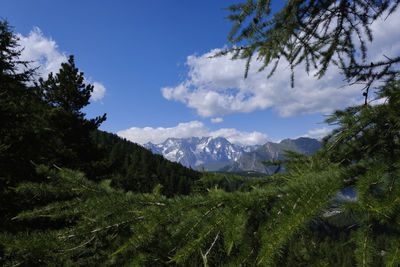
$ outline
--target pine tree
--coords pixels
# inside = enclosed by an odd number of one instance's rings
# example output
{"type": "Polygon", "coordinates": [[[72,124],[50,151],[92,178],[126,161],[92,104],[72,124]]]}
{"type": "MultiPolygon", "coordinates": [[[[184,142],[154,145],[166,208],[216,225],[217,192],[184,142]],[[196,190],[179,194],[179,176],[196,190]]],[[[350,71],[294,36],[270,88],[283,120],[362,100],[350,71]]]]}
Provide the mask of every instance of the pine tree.
{"type": "MultiPolygon", "coordinates": [[[[363,30],[369,33],[369,24],[383,14],[391,14],[400,1],[289,1],[281,11],[270,18],[270,1],[250,1],[232,7],[231,19],[237,21],[230,38],[234,43],[249,42],[248,46],[234,47],[224,52],[236,52],[235,57],[250,58],[256,51],[267,65],[285,57],[293,68],[302,61],[317,69],[321,77],[330,63],[337,64],[344,72],[349,81],[366,82],[365,95],[367,100],[370,88],[374,89],[381,103],[376,105],[368,103],[336,112],[326,121],[338,127],[325,140],[321,150],[310,156],[288,153],[288,158],[281,162],[287,171],[268,177],[238,183],[238,190],[222,190],[215,186],[228,179],[222,176],[204,177],[196,183],[198,193],[169,199],[161,194],[162,186],[154,186],[154,191],[143,194],[122,191],[110,187],[108,180],[98,184],[85,178],[82,173],[65,169],[38,168],[49,180],[45,183],[26,183],[19,186],[18,192],[40,198],[51,196],[59,198],[48,205],[24,212],[13,219],[33,222],[44,219],[69,221],[68,227],[0,235],[5,265],[65,265],[200,266],[249,266],[306,265],[313,264],[333,266],[340,264],[344,266],[400,266],[400,181],[400,85],[397,65],[399,58],[385,60],[371,65],[358,61],[357,51],[366,58],[364,39],[360,37],[361,46],[358,50],[350,36],[363,30]],[[340,191],[355,189],[356,199],[340,198],[340,191]],[[380,87],[372,88],[374,81],[384,81],[380,87]],[[337,22],[333,28],[328,25],[333,21],[337,22]],[[233,37],[240,28],[242,32],[233,37]],[[314,31],[321,26],[323,31],[314,31]]],[[[367,35],[367,41],[373,37],[367,35]]]]}
{"type": "MultiPolygon", "coordinates": [[[[79,89],[82,84],[83,74],[79,74],[73,64],[73,60],[71,56],[69,64],[64,64],[64,75],[56,75],[56,79],[61,78],[62,82],[52,83],[52,88],[44,91],[35,80],[35,70],[29,67],[29,62],[19,60],[22,51],[17,38],[6,21],[0,21],[0,152],[0,227],[8,229],[18,228],[18,224],[9,220],[24,208],[33,207],[36,202],[17,195],[13,189],[20,183],[24,181],[41,182],[43,178],[36,173],[34,165],[44,163],[50,165],[55,164],[85,170],[90,178],[102,171],[101,164],[102,153],[93,145],[90,134],[106,117],[86,120],[83,113],[79,111],[88,101],[88,96],[93,88],[88,86],[84,92],[79,89]],[[48,94],[61,85],[62,89],[68,87],[70,92],[73,84],[78,87],[73,99],[65,100],[73,103],[74,111],[67,111],[60,107],[55,107],[48,94]],[[84,95],[79,97],[80,92],[84,95]],[[72,80],[75,73],[75,80],[72,80]]],[[[60,96],[62,90],[57,90],[60,96]]]]}
{"type": "Polygon", "coordinates": [[[43,99],[51,108],[47,115],[48,126],[52,132],[52,137],[49,144],[51,149],[48,153],[48,165],[56,164],[59,166],[67,167],[84,171],[92,179],[104,172],[104,168],[102,162],[104,155],[96,146],[93,142],[92,134],[106,119],[106,114],[93,119],[86,119],[82,109],[89,104],[89,100],[94,88],[93,85],[85,84],[83,71],[80,73],[74,62],[74,57],[71,55],[66,63],[62,63],[59,72],[55,74],[50,73],[46,80],[40,78],[37,87],[41,94],[43,99]]]}
{"type": "Polygon", "coordinates": [[[60,107],[69,113],[78,114],[82,114],[81,109],[89,104],[89,100],[95,86],[89,84],[85,85],[84,82],[84,74],[77,69],[74,62],[74,58],[71,54],[67,63],[62,63],[58,74],[49,73],[47,80],[39,79],[40,86],[43,91],[44,99],[49,103],[57,107],[60,107]]]}
{"type": "Polygon", "coordinates": [[[398,6],[399,1],[385,0],[381,1],[365,0],[323,0],[319,1],[289,0],[279,12],[272,14],[271,0],[249,0],[242,4],[232,5],[228,9],[232,14],[227,18],[235,23],[228,38],[232,47],[223,51],[218,55],[233,53],[233,59],[242,58],[247,60],[245,72],[246,78],[250,65],[251,59],[255,56],[264,63],[260,70],[272,65],[269,76],[273,74],[277,66],[282,59],[286,59],[292,71],[292,87],[294,82],[294,68],[304,62],[307,73],[314,67],[318,79],[322,77],[331,64],[337,65],[344,74],[349,83],[364,83],[366,95],[375,80],[384,78],[392,80],[396,78],[398,73],[394,68],[400,61],[400,56],[375,62],[366,62],[367,56],[367,43],[373,40],[371,29],[371,23],[383,16],[390,16],[398,6]]]}
{"type": "Polygon", "coordinates": [[[11,188],[17,185],[21,180],[33,180],[35,171],[30,161],[37,159],[37,151],[41,149],[41,138],[44,132],[39,130],[43,121],[42,114],[45,107],[33,88],[29,85],[36,70],[29,67],[29,62],[19,60],[21,50],[18,44],[18,40],[7,22],[0,20],[0,134],[0,228],[10,226],[9,218],[16,214],[15,212],[23,205],[15,195],[11,188]]]}

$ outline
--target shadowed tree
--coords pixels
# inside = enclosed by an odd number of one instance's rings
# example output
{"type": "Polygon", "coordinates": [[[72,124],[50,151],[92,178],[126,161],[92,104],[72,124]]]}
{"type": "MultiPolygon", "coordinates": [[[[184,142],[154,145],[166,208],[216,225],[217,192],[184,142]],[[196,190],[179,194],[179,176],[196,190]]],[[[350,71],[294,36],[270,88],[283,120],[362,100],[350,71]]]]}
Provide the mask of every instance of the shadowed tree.
{"type": "Polygon", "coordinates": [[[71,196],[71,202],[58,201],[44,207],[22,213],[15,219],[34,220],[38,218],[65,218],[74,223],[70,227],[51,231],[0,235],[4,249],[4,258],[7,264],[89,265],[178,266],[273,266],[290,265],[307,266],[314,264],[321,266],[396,266],[400,265],[400,91],[398,57],[369,64],[365,42],[372,40],[370,24],[383,15],[388,16],[397,8],[399,1],[348,0],[330,1],[289,0],[281,10],[272,15],[270,9],[271,0],[250,0],[232,7],[230,19],[236,21],[229,39],[235,46],[219,54],[234,53],[234,58],[248,58],[247,72],[252,55],[259,57],[267,66],[285,58],[293,68],[302,62],[306,62],[306,72],[313,66],[321,79],[330,64],[335,64],[342,70],[349,82],[365,82],[365,98],[374,81],[382,82],[374,91],[380,104],[374,106],[367,104],[352,107],[333,113],[327,122],[338,126],[325,140],[321,150],[310,156],[289,153],[284,161],[286,172],[263,178],[241,182],[246,185],[230,192],[214,187],[222,179],[216,175],[216,179],[205,177],[197,183],[199,193],[184,197],[168,198],[159,194],[161,186],[156,186],[152,193],[142,194],[127,193],[110,188],[107,182],[97,184],[86,179],[82,174],[65,169],[51,170],[40,168],[49,178],[48,185],[32,183],[22,185],[17,189],[23,193],[43,197],[47,194],[71,196]],[[356,198],[342,198],[340,193],[343,189],[356,191],[356,198]],[[358,38],[359,48],[353,38],[358,38]],[[202,184],[211,186],[202,189],[202,184]]]}
{"type": "Polygon", "coordinates": [[[105,166],[101,167],[96,161],[101,161],[104,156],[100,150],[98,150],[92,139],[91,134],[99,127],[102,122],[106,120],[106,114],[93,119],[86,119],[82,109],[89,104],[90,97],[94,88],[92,84],[85,84],[84,75],[75,65],[73,56],[71,55],[66,63],[62,63],[59,72],[55,74],[50,73],[46,80],[40,78],[37,87],[40,88],[44,101],[53,107],[47,115],[47,119],[53,135],[51,146],[53,152],[49,158],[48,164],[54,163],[62,166],[81,170],[85,172],[89,177],[93,179],[103,171],[105,166]]]}

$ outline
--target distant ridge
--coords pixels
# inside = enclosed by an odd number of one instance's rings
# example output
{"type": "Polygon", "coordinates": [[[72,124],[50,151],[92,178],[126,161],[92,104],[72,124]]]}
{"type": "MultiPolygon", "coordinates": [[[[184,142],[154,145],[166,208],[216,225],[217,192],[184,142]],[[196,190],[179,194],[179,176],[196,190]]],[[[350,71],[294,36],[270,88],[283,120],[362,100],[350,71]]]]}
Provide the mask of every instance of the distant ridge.
{"type": "Polygon", "coordinates": [[[321,146],[321,142],[315,139],[305,137],[301,137],[296,139],[285,139],[278,143],[269,142],[246,154],[236,161],[229,164],[229,165],[223,167],[218,171],[227,172],[241,172],[252,171],[269,175],[275,171],[276,167],[268,166],[262,164],[262,161],[267,161],[283,159],[284,157],[284,151],[288,150],[304,154],[309,155],[317,151],[321,146]]]}
{"type": "Polygon", "coordinates": [[[192,137],[188,138],[169,138],[160,144],[154,144],[150,142],[145,144],[144,147],[151,150],[154,153],[162,155],[169,160],[178,162],[187,167],[200,170],[204,168],[205,170],[212,171],[217,170],[228,164],[237,160],[245,154],[257,148],[259,146],[242,146],[235,144],[233,144],[223,137],[204,137],[200,138],[196,137],[192,137]]]}
{"type": "Polygon", "coordinates": [[[188,138],[169,138],[162,143],[158,144],[148,143],[143,146],[157,154],[163,155],[166,159],[180,163],[185,166],[198,170],[232,172],[238,173],[245,172],[256,172],[265,174],[269,174],[274,171],[274,168],[269,168],[260,162],[264,161],[282,159],[285,150],[291,150],[299,153],[312,154],[320,148],[321,144],[318,140],[310,138],[303,137],[296,139],[286,139],[278,143],[269,142],[261,146],[244,146],[233,144],[223,137],[192,137],[188,138]]]}

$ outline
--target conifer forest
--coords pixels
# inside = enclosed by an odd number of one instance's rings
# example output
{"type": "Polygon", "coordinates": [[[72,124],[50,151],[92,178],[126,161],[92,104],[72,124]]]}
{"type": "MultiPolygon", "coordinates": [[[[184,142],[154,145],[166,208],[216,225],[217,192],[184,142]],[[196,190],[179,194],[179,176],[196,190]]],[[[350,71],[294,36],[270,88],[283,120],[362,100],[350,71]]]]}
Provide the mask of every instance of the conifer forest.
{"type": "MultiPolygon", "coordinates": [[[[263,63],[262,71],[268,67],[265,79],[272,75],[280,61],[286,60],[292,69],[301,68],[316,75],[315,79],[324,79],[327,68],[332,65],[338,67],[348,85],[361,85],[362,103],[333,112],[324,122],[336,128],[322,140],[322,147],[314,154],[308,156],[287,150],[284,160],[263,162],[277,168],[276,174],[260,177],[251,177],[193,170],[155,154],[139,145],[98,129],[106,119],[106,113],[90,119],[81,110],[88,105],[93,86],[85,80],[72,55],[60,67],[58,73],[51,73],[45,78],[37,78],[36,71],[29,63],[20,59],[21,51],[11,21],[0,19],[0,266],[400,266],[400,55],[394,58],[383,56],[379,61],[370,61],[367,46],[374,38],[370,28],[371,23],[383,16],[390,16],[399,6],[399,0],[287,0],[282,10],[271,12],[271,0],[245,0],[228,8],[232,29],[228,34],[227,47],[214,57],[230,54],[233,60],[246,59],[248,63],[243,71],[245,80],[254,56],[263,63]],[[355,192],[355,198],[338,198],[343,191],[355,192]]],[[[291,85],[296,91],[296,76],[292,70],[291,85]]]]}

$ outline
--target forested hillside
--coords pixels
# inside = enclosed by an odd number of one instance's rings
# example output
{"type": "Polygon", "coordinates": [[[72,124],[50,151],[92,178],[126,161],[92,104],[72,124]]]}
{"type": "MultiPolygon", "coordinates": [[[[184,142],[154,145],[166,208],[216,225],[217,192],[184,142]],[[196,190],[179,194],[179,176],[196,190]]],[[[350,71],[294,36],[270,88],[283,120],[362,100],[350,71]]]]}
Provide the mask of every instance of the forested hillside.
{"type": "Polygon", "coordinates": [[[82,171],[89,180],[99,182],[105,179],[110,180],[112,186],[126,191],[151,192],[156,185],[160,184],[162,193],[168,196],[180,194],[188,194],[194,181],[200,178],[200,173],[184,167],[179,164],[170,162],[140,146],[108,133],[102,132],[97,129],[106,118],[106,114],[93,119],[87,119],[85,114],[81,111],[84,106],[88,105],[93,86],[84,82],[83,74],[75,65],[73,56],[60,66],[59,73],[51,74],[45,79],[36,79],[35,69],[29,69],[29,62],[23,62],[19,60],[20,51],[17,45],[17,39],[6,22],[2,21],[0,25],[1,55],[1,74],[0,78],[1,90],[0,107],[1,111],[0,146],[0,176],[1,182],[0,225],[6,229],[18,228],[20,224],[10,220],[22,210],[44,204],[50,199],[28,199],[14,189],[22,182],[44,182],[48,178],[36,172],[36,167],[43,164],[52,168],[69,168],[82,171]]]}
{"type": "Polygon", "coordinates": [[[167,196],[172,196],[182,194],[189,194],[194,181],[200,179],[200,173],[185,167],[178,163],[167,160],[160,155],[155,154],[141,146],[121,138],[116,135],[96,130],[93,134],[94,142],[103,149],[103,153],[106,155],[107,169],[102,179],[111,179],[111,186],[125,190],[137,192],[151,192],[156,185],[162,185],[161,193],[167,196]]]}
{"type": "MultiPolygon", "coordinates": [[[[359,93],[366,101],[331,114],[325,122],[336,127],[323,141],[321,149],[310,156],[289,151],[283,159],[271,164],[284,165],[286,172],[258,178],[247,178],[222,174],[199,173],[170,162],[134,144],[97,129],[107,116],[88,119],[81,109],[89,103],[93,86],[84,82],[83,75],[76,67],[72,56],[61,67],[59,73],[51,74],[45,79],[36,79],[27,62],[20,62],[16,36],[6,21],[0,23],[0,238],[0,265],[5,266],[400,266],[400,91],[399,70],[400,56],[369,62],[365,43],[373,40],[370,25],[378,18],[390,15],[399,6],[400,1],[339,0],[287,1],[280,11],[271,14],[270,1],[257,0],[231,6],[229,19],[234,22],[227,49],[219,54],[232,54],[234,59],[247,58],[246,76],[253,56],[263,61],[266,67],[285,59],[292,70],[301,63],[323,79],[329,65],[337,66],[349,84],[360,83],[364,86],[359,93]],[[356,192],[356,198],[339,198],[338,194],[344,190],[356,192]]],[[[297,80],[292,75],[292,86],[297,80]]]]}

